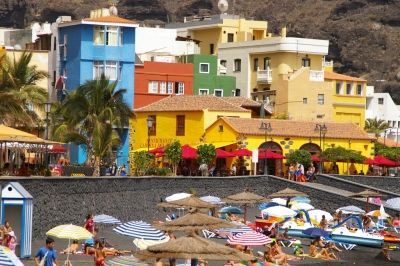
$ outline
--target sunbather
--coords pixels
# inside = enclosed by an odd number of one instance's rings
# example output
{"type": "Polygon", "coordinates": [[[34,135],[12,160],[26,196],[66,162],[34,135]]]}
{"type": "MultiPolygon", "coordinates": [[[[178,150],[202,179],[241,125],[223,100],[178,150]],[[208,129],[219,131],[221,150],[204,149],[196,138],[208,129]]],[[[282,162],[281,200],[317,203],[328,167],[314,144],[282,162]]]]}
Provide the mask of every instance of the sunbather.
{"type": "Polygon", "coordinates": [[[278,262],[278,265],[289,266],[289,265],[287,262],[287,257],[286,255],[277,257],[274,253],[273,254],[272,248],[268,248],[270,249],[264,252],[264,262],[269,263],[274,263],[278,262]]]}
{"type": "Polygon", "coordinates": [[[288,240],[292,240],[292,238],[288,236],[288,233],[289,229],[290,228],[286,227],[283,234],[283,238],[282,239],[288,240]]]}
{"type": "Polygon", "coordinates": [[[304,260],[305,257],[301,257],[290,255],[287,254],[282,251],[281,246],[281,242],[279,239],[277,242],[273,242],[271,245],[271,247],[273,250],[274,253],[274,250],[277,250],[278,254],[282,255],[286,255],[288,260],[304,260]]]}
{"type": "Polygon", "coordinates": [[[98,242],[98,246],[95,251],[94,257],[94,261],[96,266],[103,266],[105,265],[105,261],[106,253],[104,250],[104,244],[102,242],[98,242]]]}
{"type": "Polygon", "coordinates": [[[319,236],[315,238],[315,243],[317,247],[325,248],[327,243],[327,242],[326,240],[322,240],[321,237],[319,237],[319,236]]]}
{"type": "Polygon", "coordinates": [[[326,218],[325,219],[325,215],[322,215],[322,219],[320,220],[319,227],[320,228],[324,230],[327,230],[328,229],[328,225],[329,225],[326,218]]]}
{"type": "Polygon", "coordinates": [[[78,240],[74,240],[72,244],[71,243],[69,247],[65,249],[60,252],[62,254],[76,254],[77,250],[78,252],[79,247],[78,240]]]}
{"type": "Polygon", "coordinates": [[[390,257],[388,250],[389,252],[389,246],[387,245],[386,244],[382,250],[383,254],[387,257],[388,260],[391,260],[390,257]]]}
{"type": "Polygon", "coordinates": [[[316,258],[320,257],[328,260],[339,260],[339,259],[332,251],[331,253],[332,246],[331,248],[333,242],[330,242],[328,246],[327,247],[322,249],[316,256],[316,258]]]}
{"type": "Polygon", "coordinates": [[[310,247],[309,249],[308,256],[312,257],[316,257],[317,253],[318,254],[316,242],[313,239],[310,243],[310,247]]]}

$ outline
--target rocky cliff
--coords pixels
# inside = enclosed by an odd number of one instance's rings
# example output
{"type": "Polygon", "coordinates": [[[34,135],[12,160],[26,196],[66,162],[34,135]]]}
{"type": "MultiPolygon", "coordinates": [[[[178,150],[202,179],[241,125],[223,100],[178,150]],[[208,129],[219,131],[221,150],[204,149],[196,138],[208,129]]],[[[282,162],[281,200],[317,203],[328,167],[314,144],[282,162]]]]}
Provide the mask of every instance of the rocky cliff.
{"type": "MultiPolygon", "coordinates": [[[[398,14],[400,7],[400,0],[234,0],[228,0],[230,7],[228,13],[242,14],[248,18],[253,17],[257,20],[267,20],[269,24],[268,31],[278,35],[283,26],[287,26],[288,36],[309,38],[330,39],[330,47],[328,59],[334,61],[335,71],[368,79],[370,85],[375,85],[378,91],[383,91],[391,93],[396,102],[400,105],[400,66],[398,46],[400,39],[400,18],[398,14]]],[[[7,27],[24,28],[33,21],[42,22],[46,21],[53,22],[60,15],[70,15],[75,19],[89,16],[89,10],[109,6],[108,1],[85,0],[0,0],[0,26],[7,27]]],[[[184,16],[215,14],[219,12],[217,8],[217,0],[120,0],[117,5],[120,16],[141,22],[148,26],[156,24],[173,23],[177,21],[183,21],[184,16]]]]}

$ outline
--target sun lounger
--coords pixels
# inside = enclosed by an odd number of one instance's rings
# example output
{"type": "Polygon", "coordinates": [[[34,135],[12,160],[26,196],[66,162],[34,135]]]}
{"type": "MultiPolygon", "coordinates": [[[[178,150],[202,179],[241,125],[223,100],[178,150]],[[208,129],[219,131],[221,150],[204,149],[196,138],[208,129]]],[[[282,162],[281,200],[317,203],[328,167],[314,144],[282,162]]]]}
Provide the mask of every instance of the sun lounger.
{"type": "Polygon", "coordinates": [[[354,244],[338,241],[332,239],[328,236],[325,237],[324,237],[327,242],[333,241],[336,245],[338,245],[347,250],[351,250],[358,245],[354,244]]]}
{"type": "Polygon", "coordinates": [[[223,234],[215,230],[214,231],[212,230],[202,230],[203,236],[206,238],[212,238],[227,239],[230,234],[223,234]]]}

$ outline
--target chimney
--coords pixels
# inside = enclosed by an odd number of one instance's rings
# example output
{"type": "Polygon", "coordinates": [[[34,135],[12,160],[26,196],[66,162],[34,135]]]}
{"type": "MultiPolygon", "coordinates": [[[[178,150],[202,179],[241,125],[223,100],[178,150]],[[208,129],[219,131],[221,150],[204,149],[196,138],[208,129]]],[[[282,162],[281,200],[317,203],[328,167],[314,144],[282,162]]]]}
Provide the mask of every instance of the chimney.
{"type": "Polygon", "coordinates": [[[287,31],[286,26],[282,28],[281,35],[282,38],[286,38],[286,29],[287,31]]]}

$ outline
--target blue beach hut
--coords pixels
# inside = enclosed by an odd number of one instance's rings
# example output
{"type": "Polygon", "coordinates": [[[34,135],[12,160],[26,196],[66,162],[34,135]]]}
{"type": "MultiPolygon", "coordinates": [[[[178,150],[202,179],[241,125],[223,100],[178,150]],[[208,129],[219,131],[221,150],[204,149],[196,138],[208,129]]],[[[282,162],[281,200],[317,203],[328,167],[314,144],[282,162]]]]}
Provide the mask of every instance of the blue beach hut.
{"type": "Polygon", "coordinates": [[[2,189],[1,210],[1,222],[4,226],[5,221],[9,221],[18,240],[18,244],[15,251],[17,256],[24,258],[29,258],[31,255],[32,231],[33,213],[33,198],[19,182],[10,182],[2,189]]]}

